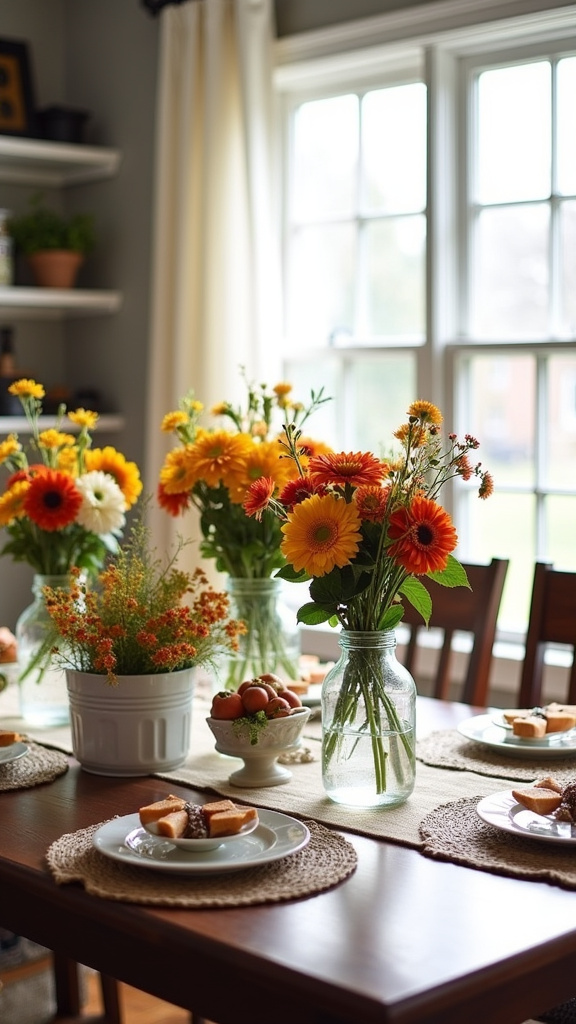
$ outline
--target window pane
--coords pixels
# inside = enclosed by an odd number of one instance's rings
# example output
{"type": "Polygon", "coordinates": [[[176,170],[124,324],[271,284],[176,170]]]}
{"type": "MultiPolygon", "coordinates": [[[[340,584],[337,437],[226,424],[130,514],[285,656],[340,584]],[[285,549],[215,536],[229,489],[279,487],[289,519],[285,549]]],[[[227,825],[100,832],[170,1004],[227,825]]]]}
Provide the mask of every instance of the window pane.
{"type": "MultiPolygon", "coordinates": [[[[500,486],[517,487],[532,487],[535,479],[534,449],[535,443],[535,426],[536,360],[530,355],[487,354],[473,356],[465,361],[467,386],[460,402],[463,421],[459,426],[459,433],[472,433],[480,443],[478,458],[494,477],[496,491],[500,486]]],[[[487,503],[492,504],[492,497],[487,503]]]]}
{"type": "MultiPolygon", "coordinates": [[[[560,489],[572,488],[576,492],[576,352],[566,355],[550,356],[548,363],[548,412],[546,456],[545,461],[547,471],[546,482],[548,486],[560,489]]],[[[576,543],[574,537],[574,524],[576,520],[576,509],[572,498],[572,538],[567,538],[576,553],[576,543]]]]}
{"type": "Polygon", "coordinates": [[[576,571],[576,545],[574,541],[575,504],[574,498],[558,496],[553,496],[547,499],[548,534],[549,538],[546,559],[552,562],[559,570],[576,571]]]}
{"type": "Polygon", "coordinates": [[[536,62],[528,64],[486,71],[478,78],[478,200],[482,203],[504,202],[514,200],[542,198],[550,194],[550,139],[551,135],[550,66],[548,62],[536,62]]]}
{"type": "Polygon", "coordinates": [[[426,88],[421,82],[410,85],[373,91],[365,96],[362,107],[363,206],[370,210],[377,210],[388,213],[401,212],[413,212],[423,210],[426,202],[426,88]]]}
{"type": "Polygon", "coordinates": [[[296,112],[294,121],[293,178],[292,209],[296,219],[316,219],[328,214],[350,214],[355,207],[357,188],[358,143],[358,101],[356,96],[345,95],[338,97],[303,104],[296,112]]]}
{"type": "Polygon", "coordinates": [[[328,442],[337,450],[370,450],[379,456],[387,454],[392,443],[394,430],[405,421],[407,409],[416,394],[416,364],[414,354],[408,353],[386,354],[375,357],[350,358],[344,354],[315,355],[314,361],[287,360],[284,365],[284,375],[293,385],[293,394],[307,398],[312,387],[316,392],[323,384],[327,396],[333,398],[316,412],[305,427],[304,432],[328,442]]]}
{"type": "MultiPolygon", "coordinates": [[[[522,631],[526,628],[535,558],[535,501],[533,496],[499,492],[497,487],[495,493],[486,501],[482,501],[472,494],[466,495],[468,519],[467,529],[469,540],[465,555],[460,553],[465,560],[483,562],[489,562],[492,557],[506,557],[510,562],[499,617],[499,628],[508,631],[522,631]]],[[[457,518],[456,528],[461,527],[457,518]]]]}
{"type": "Polygon", "coordinates": [[[559,62],[557,79],[558,85],[557,109],[558,115],[558,165],[557,174],[559,191],[564,194],[576,194],[576,135],[574,115],[574,102],[576,94],[576,57],[563,59],[559,62]]]}
{"type": "Polygon", "coordinates": [[[423,338],[425,329],[425,263],[426,225],[424,216],[417,216],[370,222],[366,226],[364,235],[366,262],[366,317],[368,334],[395,336],[407,335],[423,338]]]}
{"type": "Polygon", "coordinates": [[[295,232],[292,245],[291,262],[290,300],[287,311],[289,343],[302,350],[310,345],[316,347],[330,344],[340,332],[345,336],[351,334],[354,326],[353,306],[354,294],[355,232],[352,224],[304,228],[295,232]]]}
{"type": "Polygon", "coordinates": [[[476,237],[476,271],[472,326],[472,333],[480,337],[501,339],[541,337],[546,333],[548,324],[548,241],[549,211],[547,206],[539,205],[525,207],[484,209],[478,219],[476,237]]]}
{"type": "MultiPolygon", "coordinates": [[[[566,201],[562,203],[560,214],[560,231],[561,263],[560,267],[561,297],[560,301],[561,313],[560,328],[564,336],[576,337],[576,201],[566,201]]],[[[576,139],[576,124],[574,134],[576,139]]]]}

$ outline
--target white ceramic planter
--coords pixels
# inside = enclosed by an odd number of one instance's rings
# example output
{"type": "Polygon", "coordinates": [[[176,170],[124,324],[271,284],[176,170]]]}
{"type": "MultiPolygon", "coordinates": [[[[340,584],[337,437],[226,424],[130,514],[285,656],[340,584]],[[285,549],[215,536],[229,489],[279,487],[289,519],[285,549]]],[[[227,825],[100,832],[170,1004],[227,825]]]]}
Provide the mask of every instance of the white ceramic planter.
{"type": "Polygon", "coordinates": [[[94,774],[113,776],[140,776],[173,769],[182,764],[189,752],[194,669],[171,673],[148,675],[119,676],[117,686],[111,688],[104,676],[70,670],[66,672],[69,701],[73,751],[75,756],[85,770],[94,774]]]}

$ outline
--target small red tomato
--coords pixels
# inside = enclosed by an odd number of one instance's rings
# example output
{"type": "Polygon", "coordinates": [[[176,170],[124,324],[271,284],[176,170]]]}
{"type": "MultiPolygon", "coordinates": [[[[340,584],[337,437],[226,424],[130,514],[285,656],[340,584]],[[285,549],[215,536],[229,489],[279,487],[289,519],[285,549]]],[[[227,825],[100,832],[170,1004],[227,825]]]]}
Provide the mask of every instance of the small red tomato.
{"type": "Polygon", "coordinates": [[[239,698],[243,704],[245,712],[249,714],[265,710],[270,700],[269,695],[263,687],[255,685],[247,688],[239,698]]]}
{"type": "Polygon", "coordinates": [[[250,686],[257,684],[257,682],[254,678],[249,680],[246,680],[239,685],[236,692],[241,695],[243,694],[246,689],[250,686]]]}
{"type": "Polygon", "coordinates": [[[242,697],[238,693],[227,691],[221,691],[213,697],[211,708],[211,717],[216,719],[227,720],[233,720],[242,717],[245,713],[242,697]]]}
{"type": "Polygon", "coordinates": [[[291,708],[297,708],[302,706],[302,702],[299,696],[295,693],[289,689],[284,689],[278,692],[278,696],[282,698],[287,701],[291,708]]]}
{"type": "Polygon", "coordinates": [[[266,717],[269,718],[278,718],[290,716],[291,708],[288,701],[279,696],[269,701],[269,702],[265,709],[266,717]]]}
{"type": "Polygon", "coordinates": [[[258,677],[261,682],[269,684],[273,687],[276,692],[280,689],[284,689],[285,685],[282,679],[273,673],[264,673],[258,677]]]}

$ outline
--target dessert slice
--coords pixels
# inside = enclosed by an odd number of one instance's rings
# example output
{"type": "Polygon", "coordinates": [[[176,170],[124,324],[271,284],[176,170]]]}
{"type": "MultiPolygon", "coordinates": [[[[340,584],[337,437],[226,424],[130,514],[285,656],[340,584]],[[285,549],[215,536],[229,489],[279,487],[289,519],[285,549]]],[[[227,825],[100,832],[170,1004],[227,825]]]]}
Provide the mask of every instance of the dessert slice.
{"type": "Polygon", "coordinates": [[[186,804],[185,800],[174,795],[169,795],[168,797],[160,801],[144,806],[139,809],[139,813],[140,821],[143,826],[157,821],[163,817],[171,813],[184,810],[186,804]]]}
{"type": "Polygon", "coordinates": [[[549,790],[541,787],[532,786],[528,788],[512,790],[512,795],[518,802],[528,809],[540,815],[547,815],[552,813],[557,810],[562,802],[562,794],[552,789],[549,790]]]}
{"type": "Polygon", "coordinates": [[[529,715],[527,717],[521,718],[515,718],[512,722],[512,726],[513,734],[525,738],[541,738],[546,734],[547,724],[545,717],[529,715]]]}

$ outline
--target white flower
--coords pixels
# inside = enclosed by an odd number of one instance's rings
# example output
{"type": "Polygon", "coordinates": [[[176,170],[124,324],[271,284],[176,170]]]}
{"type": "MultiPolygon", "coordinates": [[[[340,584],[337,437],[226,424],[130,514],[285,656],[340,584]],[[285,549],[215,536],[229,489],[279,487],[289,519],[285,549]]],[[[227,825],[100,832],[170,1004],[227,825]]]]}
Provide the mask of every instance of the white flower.
{"type": "Polygon", "coordinates": [[[77,522],[88,531],[101,535],[122,528],[125,523],[125,514],[126,504],[122,491],[112,476],[102,471],[94,470],[83,475],[76,480],[76,486],[82,495],[82,503],[76,518],[77,522]]]}

